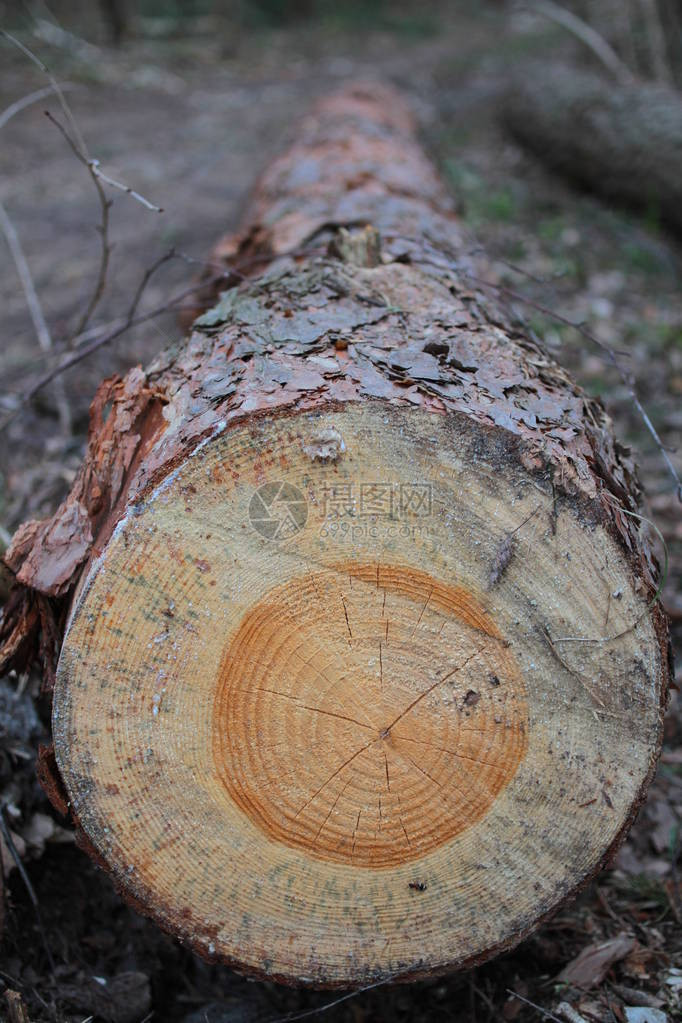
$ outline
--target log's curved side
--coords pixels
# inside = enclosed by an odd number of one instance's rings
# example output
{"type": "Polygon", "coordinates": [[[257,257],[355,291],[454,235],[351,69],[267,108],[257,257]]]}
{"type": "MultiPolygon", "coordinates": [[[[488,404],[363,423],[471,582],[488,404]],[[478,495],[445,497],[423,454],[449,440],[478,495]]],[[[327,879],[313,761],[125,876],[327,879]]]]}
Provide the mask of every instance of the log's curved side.
{"type": "MultiPolygon", "coordinates": [[[[72,493],[53,519],[21,528],[7,557],[21,585],[15,605],[27,621],[37,598],[56,615],[61,650],[52,707],[57,768],[82,834],[128,898],[207,957],[286,982],[338,987],[471,965],[515,943],[601,867],[625,834],[655,768],[669,674],[666,621],[654,600],[655,561],[637,526],[638,487],[628,452],[613,439],[605,412],[473,287],[464,247],[439,181],[414,142],[409,114],[394,96],[389,107],[358,86],[323,103],[301,128],[301,140],[264,174],[246,227],[218,247],[236,273],[182,345],[120,381],[105,382],[94,404],[89,453],[72,493]]],[[[22,629],[18,610],[11,642],[22,629]]]]}

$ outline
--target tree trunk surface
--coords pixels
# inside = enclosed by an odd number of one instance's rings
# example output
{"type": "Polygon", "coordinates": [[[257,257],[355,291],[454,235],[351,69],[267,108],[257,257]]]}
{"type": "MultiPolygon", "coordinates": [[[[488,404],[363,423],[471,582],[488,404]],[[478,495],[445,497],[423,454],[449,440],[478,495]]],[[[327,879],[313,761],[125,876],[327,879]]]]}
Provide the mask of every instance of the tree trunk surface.
{"type": "Polygon", "coordinates": [[[616,84],[598,75],[571,67],[546,67],[526,71],[509,92],[503,107],[503,119],[517,139],[531,150],[548,166],[599,195],[642,210],[676,232],[682,231],[682,97],[678,91],[662,85],[639,82],[628,85],[616,84]]]}
{"type": "Polygon", "coordinates": [[[87,455],[72,490],[53,518],[20,527],[5,558],[17,581],[2,623],[5,658],[19,664],[40,654],[52,693],[54,750],[43,750],[40,772],[56,806],[71,813],[81,839],[130,901],[202,955],[252,974],[291,983],[338,987],[409,978],[476,964],[514,945],[610,860],[632,821],[656,766],[669,673],[666,621],[655,599],[655,562],[642,534],[634,466],[599,403],[586,397],[536,343],[508,323],[483,289],[439,178],[415,141],[411,115],[400,97],[378,85],[355,86],[320,103],[259,183],[243,229],[221,242],[211,258],[227,267],[222,291],[181,342],[146,367],[103,382],[93,402],[87,455]]]}

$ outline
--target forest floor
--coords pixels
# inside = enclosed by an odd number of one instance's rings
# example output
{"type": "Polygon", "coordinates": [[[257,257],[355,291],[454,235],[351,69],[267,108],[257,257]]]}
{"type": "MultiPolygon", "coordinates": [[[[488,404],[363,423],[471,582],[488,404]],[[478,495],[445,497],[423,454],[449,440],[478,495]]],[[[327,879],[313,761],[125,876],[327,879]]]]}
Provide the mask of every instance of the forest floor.
{"type": "MultiPolygon", "coordinates": [[[[520,294],[513,307],[590,392],[601,395],[622,439],[637,450],[650,516],[666,539],[670,565],[662,598],[682,639],[682,525],[673,482],[619,375],[580,332],[537,311],[538,304],[589,327],[598,340],[621,350],[663,443],[673,448],[682,424],[682,242],[667,235],[664,225],[607,206],[545,172],[506,135],[497,117],[510,72],[532,58],[559,54],[582,60],[559,31],[527,18],[504,19],[490,6],[461,3],[418,17],[377,19],[361,26],[339,19],[299,27],[231,30],[224,22],[145,22],[139,35],[119,50],[98,45],[20,35],[69,86],[68,97],[82,132],[106,173],[129,184],[165,210],[160,214],[145,209],[122,192],[112,192],[110,240],[114,246],[106,288],[93,323],[105,325],[127,308],[146,268],[168,248],[202,259],[218,236],[238,222],[257,173],[286,140],[313,98],[349,79],[384,77],[412,95],[427,144],[451,189],[474,246],[482,244],[492,256],[491,280],[520,294]]],[[[317,1009],[328,1020],[531,1021],[566,999],[589,1020],[624,1023],[626,1005],[682,1018],[682,893],[679,870],[682,810],[682,712],[675,692],[666,721],[664,754],[650,796],[617,860],[580,897],[513,952],[469,973],[415,985],[390,987],[337,997],[248,982],[226,969],[205,964],[126,906],[56,818],[34,779],[34,757],[47,725],[36,677],[0,679],[0,799],[39,909],[5,845],[2,858],[8,885],[0,984],[21,993],[32,1020],[140,1023],[144,1018],[187,1023],[272,1021],[317,1009]],[[575,987],[556,980],[560,972],[582,952],[575,987]],[[584,950],[611,941],[599,954],[584,950]]],[[[0,537],[6,541],[20,521],[52,513],[73,479],[84,450],[89,402],[101,378],[147,361],[179,330],[175,314],[164,314],[104,347],[61,377],[72,424],[69,434],[59,426],[54,388],[48,387],[24,407],[16,398],[55,357],[41,355],[12,262],[3,247],[0,298],[3,310],[0,414],[17,409],[0,444],[0,537]]],[[[1,130],[0,196],[22,241],[58,354],[94,286],[98,262],[98,204],[89,176],[42,113],[46,106],[59,117],[59,106],[52,97],[25,109],[1,130]]],[[[46,83],[41,70],[8,45],[4,46],[0,109],[46,83]]],[[[189,281],[196,268],[179,258],[164,265],[146,290],[141,311],[153,309],[189,281]]]]}

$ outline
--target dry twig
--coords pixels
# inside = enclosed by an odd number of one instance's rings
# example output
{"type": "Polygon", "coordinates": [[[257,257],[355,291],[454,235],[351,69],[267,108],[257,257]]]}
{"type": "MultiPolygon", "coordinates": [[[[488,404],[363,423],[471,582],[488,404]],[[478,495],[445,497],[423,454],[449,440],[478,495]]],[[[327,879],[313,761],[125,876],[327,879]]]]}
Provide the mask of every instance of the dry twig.
{"type": "Polygon", "coordinates": [[[622,84],[632,84],[635,78],[632,72],[620,58],[606,39],[589,24],[572,12],[551,0],[536,0],[528,5],[531,9],[565,28],[589,48],[600,61],[614,76],[622,84]]]}
{"type": "Polygon", "coordinates": [[[61,87],[44,62],[22,43],[8,32],[0,30],[1,34],[37,65],[49,79],[51,89],[57,96],[67,121],[68,128],[63,126],[50,112],[46,111],[46,115],[59,130],[77,158],[85,167],[90,175],[97,193],[101,214],[100,224],[98,229],[101,240],[101,252],[97,277],[92,296],[75,329],[69,342],[84,331],[103,295],[105,289],[111,249],[108,237],[110,201],[106,196],[101,182],[125,192],[148,209],[157,212],[162,212],[162,208],[152,203],[132,188],[106,175],[101,169],[99,160],[90,157],[85,141],[61,87]]]}
{"type": "Polygon", "coordinates": [[[84,140],[81,134],[70,107],[64,95],[64,91],[45,63],[39,58],[27,47],[7,31],[0,28],[0,34],[16,47],[36,65],[47,76],[52,89],[59,101],[71,130],[73,136],[82,154],[87,156],[87,151],[84,140]]]}
{"type": "Polygon", "coordinates": [[[553,1023],[564,1023],[559,1018],[550,1011],[538,1005],[527,998],[510,989],[507,989],[507,993],[539,1012],[545,1017],[553,1021],[553,1023]]]}
{"type": "MultiPolygon", "coordinates": [[[[52,86],[50,85],[30,93],[11,104],[0,115],[0,130],[17,114],[31,105],[52,95],[54,91],[52,86]]],[[[74,84],[68,83],[63,83],[61,87],[63,91],[75,88],[74,84]]]]}
{"type": "Polygon", "coordinates": [[[148,200],[139,193],[130,187],[108,176],[101,171],[99,160],[93,159],[89,161],[88,165],[92,173],[107,184],[128,194],[146,208],[154,212],[163,213],[163,208],[156,205],[148,200]]]}
{"type": "Polygon", "coordinates": [[[22,862],[5,819],[5,807],[0,805],[0,830],[8,850],[14,861],[33,906],[39,930],[51,973],[55,973],[55,965],[51,950],[47,939],[41,915],[37,896],[22,862]]]}
{"type": "Polygon", "coordinates": [[[96,282],[91,298],[82,315],[74,331],[73,336],[81,334],[89,322],[104,293],[111,249],[108,233],[109,225],[109,212],[112,200],[108,200],[99,180],[99,176],[94,172],[91,160],[82,151],[63,126],[49,111],[45,111],[46,116],[59,130],[76,157],[87,169],[92,179],[100,205],[101,217],[98,229],[101,244],[100,259],[96,282]]]}
{"type": "Polygon", "coordinates": [[[674,79],[668,61],[664,31],[658,6],[656,0],[639,0],[639,5],[643,15],[644,32],[650,57],[651,67],[655,80],[670,86],[674,86],[674,79]]]}
{"type": "MultiPolygon", "coordinates": [[[[0,228],[4,234],[19,276],[25,296],[30,316],[33,323],[39,344],[43,352],[51,351],[53,347],[52,340],[35,288],[28,264],[16,231],[2,203],[0,201],[0,228]]],[[[71,433],[71,416],[63,381],[56,381],[54,391],[61,429],[66,435],[71,433]]]]}
{"type": "MultiPolygon", "coordinates": [[[[54,379],[104,346],[117,339],[133,327],[153,319],[168,311],[180,309],[182,300],[192,293],[202,289],[211,283],[211,278],[186,288],[168,301],[163,303],[146,313],[134,316],[144,289],[138,288],[136,300],[131,306],[128,315],[123,322],[118,321],[116,326],[73,351],[55,367],[45,373],[19,397],[16,407],[6,414],[0,421],[0,432],[37,393],[54,379]]],[[[160,258],[145,274],[145,286],[154,270],[170,257],[167,255],[160,258]]],[[[223,278],[222,274],[212,280],[223,278]]]]}

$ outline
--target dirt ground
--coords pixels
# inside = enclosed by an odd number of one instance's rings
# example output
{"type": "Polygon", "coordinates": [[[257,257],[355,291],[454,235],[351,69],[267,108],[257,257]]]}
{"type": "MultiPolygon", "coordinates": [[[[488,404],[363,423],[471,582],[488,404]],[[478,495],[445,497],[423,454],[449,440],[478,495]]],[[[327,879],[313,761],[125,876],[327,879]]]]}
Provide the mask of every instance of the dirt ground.
{"type": "MultiPolygon", "coordinates": [[[[110,191],[112,256],[106,289],[92,324],[104,326],[126,309],[146,268],[170,247],[200,261],[218,236],[239,221],[256,175],[285,141],[312,98],[349,79],[386,78],[412,95],[425,140],[451,187],[474,247],[481,243],[493,257],[490,278],[588,328],[602,341],[623,351],[645,406],[665,445],[674,449],[682,426],[682,243],[656,222],[607,206],[550,175],[513,143],[499,122],[500,101],[511,75],[537,56],[585,58],[560,31],[527,16],[506,17],[498,5],[460,2],[362,22],[341,16],[278,28],[206,18],[140,20],[136,36],[118,51],[104,42],[96,18],[75,30],[91,43],[17,26],[21,37],[69,87],[67,95],[90,151],[109,175],[132,186],[165,211],[149,211],[120,191],[110,191]]],[[[34,758],[48,721],[35,677],[0,679],[0,801],[36,900],[4,844],[3,861],[9,888],[0,963],[0,984],[21,993],[32,1020],[138,1022],[147,1019],[204,1023],[288,1020],[319,1012],[328,1020],[533,1020],[566,999],[588,1019],[623,1023],[625,1005],[660,1009],[670,1021],[682,1018],[682,898],[679,877],[682,807],[682,712],[675,692],[667,715],[665,749],[649,798],[615,863],[580,898],[511,953],[466,975],[333,997],[245,981],[226,969],[205,964],[126,906],[57,819],[34,779],[34,758]],[[556,980],[562,969],[586,947],[626,934],[604,979],[583,993],[556,980]]],[[[0,301],[4,312],[0,361],[0,417],[15,411],[0,445],[0,542],[25,519],[51,513],[67,490],[84,451],[89,402],[101,378],[147,360],[180,332],[175,314],[163,314],[85,359],[61,378],[72,424],[69,434],[60,427],[52,385],[23,406],[20,395],[55,356],[41,354],[9,251],[1,241],[0,301]]],[[[94,288],[98,259],[98,203],[90,178],[43,112],[61,113],[53,96],[21,111],[0,132],[0,196],[23,245],[58,354],[94,288]]],[[[591,393],[601,394],[622,439],[637,450],[650,515],[665,538],[670,561],[663,601],[672,616],[678,643],[682,635],[682,522],[673,480],[619,377],[582,335],[519,299],[513,308],[591,393]]],[[[43,72],[3,40],[0,110],[46,83],[43,72]]],[[[197,267],[179,257],[164,265],[145,293],[141,310],[151,310],[188,283],[197,267]]],[[[15,30],[8,6],[5,27],[15,30]]],[[[670,452],[680,472],[681,454],[670,452]]]]}

